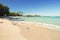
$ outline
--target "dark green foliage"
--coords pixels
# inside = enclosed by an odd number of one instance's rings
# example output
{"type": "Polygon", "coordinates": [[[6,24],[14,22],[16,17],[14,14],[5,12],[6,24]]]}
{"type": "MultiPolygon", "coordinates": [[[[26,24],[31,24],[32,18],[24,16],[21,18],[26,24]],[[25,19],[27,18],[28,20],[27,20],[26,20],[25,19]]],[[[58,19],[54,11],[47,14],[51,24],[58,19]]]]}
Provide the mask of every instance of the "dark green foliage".
{"type": "Polygon", "coordinates": [[[22,13],[11,12],[9,15],[10,16],[22,16],[22,13]]]}
{"type": "Polygon", "coordinates": [[[6,6],[2,4],[0,4],[0,16],[8,16],[9,14],[9,8],[6,6]]]}
{"type": "Polygon", "coordinates": [[[28,17],[40,17],[40,15],[25,15],[28,17]]]}
{"type": "MultiPolygon", "coordinates": [[[[0,5],[0,17],[3,16],[25,16],[22,14],[24,13],[20,11],[18,12],[9,12],[9,10],[8,6],[1,4],[0,5]]],[[[41,15],[24,15],[27,17],[39,17],[41,15]]]]}
{"type": "Polygon", "coordinates": [[[28,17],[32,17],[32,15],[25,15],[28,17]]]}

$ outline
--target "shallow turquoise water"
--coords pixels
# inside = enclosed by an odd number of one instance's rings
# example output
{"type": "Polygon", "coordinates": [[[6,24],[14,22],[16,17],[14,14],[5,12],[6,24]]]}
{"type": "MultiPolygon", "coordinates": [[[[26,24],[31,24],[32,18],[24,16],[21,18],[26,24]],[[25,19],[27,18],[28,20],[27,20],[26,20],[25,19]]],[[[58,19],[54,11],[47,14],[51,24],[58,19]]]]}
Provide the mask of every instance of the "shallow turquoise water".
{"type": "Polygon", "coordinates": [[[26,21],[31,21],[35,22],[46,23],[50,24],[59,25],[60,27],[60,16],[56,17],[19,17],[22,19],[26,21]]]}

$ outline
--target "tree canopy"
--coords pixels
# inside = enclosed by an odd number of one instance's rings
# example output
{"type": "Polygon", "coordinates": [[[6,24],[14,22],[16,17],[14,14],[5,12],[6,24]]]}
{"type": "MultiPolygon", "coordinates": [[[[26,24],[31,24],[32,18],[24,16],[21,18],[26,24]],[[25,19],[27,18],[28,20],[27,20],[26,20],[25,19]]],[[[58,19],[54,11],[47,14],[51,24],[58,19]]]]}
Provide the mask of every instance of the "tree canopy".
{"type": "Polygon", "coordinates": [[[9,11],[9,7],[5,5],[1,4],[0,5],[0,16],[22,16],[23,12],[19,11],[21,12],[11,12],[9,11]]]}
{"type": "MultiPolygon", "coordinates": [[[[0,5],[0,16],[25,16],[22,14],[24,13],[20,11],[18,12],[11,12],[9,11],[9,7],[5,5],[1,4],[0,5]]],[[[41,15],[24,15],[27,17],[39,17],[41,15]]]]}
{"type": "Polygon", "coordinates": [[[22,13],[14,12],[10,12],[9,16],[22,16],[22,13]]]}
{"type": "Polygon", "coordinates": [[[7,15],[8,17],[9,13],[9,9],[6,5],[0,4],[0,16],[6,16],[7,15]]]}

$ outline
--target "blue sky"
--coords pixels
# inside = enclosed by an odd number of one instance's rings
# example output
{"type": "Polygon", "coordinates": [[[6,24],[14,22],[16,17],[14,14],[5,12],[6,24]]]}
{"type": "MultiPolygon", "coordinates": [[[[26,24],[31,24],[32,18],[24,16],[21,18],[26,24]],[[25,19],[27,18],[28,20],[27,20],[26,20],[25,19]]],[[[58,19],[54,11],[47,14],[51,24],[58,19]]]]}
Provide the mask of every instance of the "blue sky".
{"type": "Polygon", "coordinates": [[[60,1],[58,0],[0,0],[0,3],[2,3],[8,6],[9,7],[11,12],[15,11],[13,12],[18,12],[21,11],[25,13],[23,14],[40,14],[42,16],[60,16],[60,1]]]}

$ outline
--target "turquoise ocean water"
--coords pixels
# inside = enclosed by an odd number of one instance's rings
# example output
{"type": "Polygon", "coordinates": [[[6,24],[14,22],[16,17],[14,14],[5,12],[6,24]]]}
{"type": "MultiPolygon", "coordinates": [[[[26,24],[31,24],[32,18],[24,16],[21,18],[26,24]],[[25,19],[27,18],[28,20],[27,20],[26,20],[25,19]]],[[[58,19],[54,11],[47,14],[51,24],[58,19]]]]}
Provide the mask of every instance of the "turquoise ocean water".
{"type": "Polygon", "coordinates": [[[41,17],[19,17],[22,19],[26,21],[38,22],[43,23],[51,24],[60,26],[60,16],[43,16],[41,17]]]}

